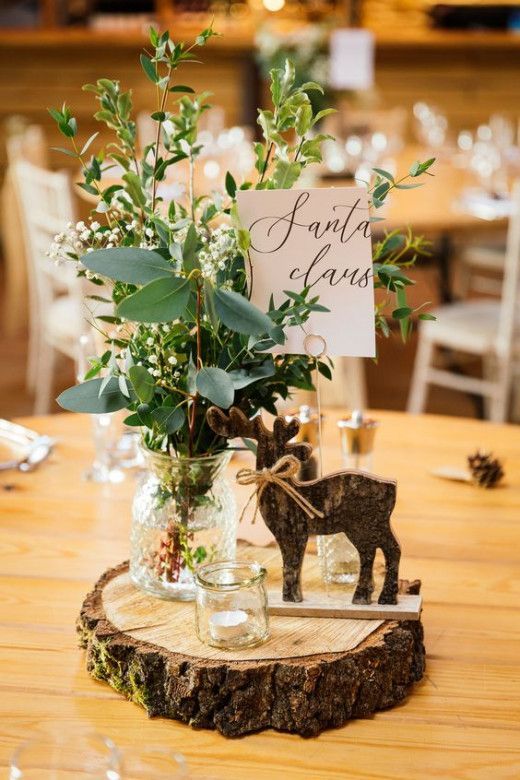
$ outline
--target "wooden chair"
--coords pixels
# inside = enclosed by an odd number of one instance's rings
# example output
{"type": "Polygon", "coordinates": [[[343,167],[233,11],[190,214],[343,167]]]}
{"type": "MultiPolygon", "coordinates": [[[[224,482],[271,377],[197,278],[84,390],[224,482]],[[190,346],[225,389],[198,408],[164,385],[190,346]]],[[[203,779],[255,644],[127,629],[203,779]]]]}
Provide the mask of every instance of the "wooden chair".
{"type": "Polygon", "coordinates": [[[460,264],[458,289],[461,297],[466,297],[470,292],[474,292],[489,295],[501,296],[502,284],[500,277],[504,273],[505,250],[504,246],[483,245],[485,246],[471,246],[464,248],[459,257],[460,264]]]}
{"type": "Polygon", "coordinates": [[[433,384],[483,396],[486,402],[486,415],[491,421],[500,422],[506,421],[515,365],[518,366],[518,346],[513,342],[520,326],[517,310],[520,297],[520,181],[514,185],[512,196],[513,208],[508,230],[501,295],[500,300],[478,299],[442,306],[432,312],[438,321],[425,321],[420,323],[418,347],[408,403],[408,411],[415,414],[424,411],[428,386],[433,384]],[[436,347],[442,347],[482,357],[484,378],[475,378],[461,375],[448,370],[434,367],[433,360],[436,347]]]}
{"type": "Polygon", "coordinates": [[[2,316],[2,329],[5,337],[12,337],[24,331],[27,322],[28,306],[28,292],[27,265],[19,205],[16,195],[13,173],[15,163],[20,160],[26,160],[42,168],[47,168],[47,146],[42,128],[36,125],[27,125],[23,118],[11,117],[6,124],[7,141],[6,148],[8,167],[2,184],[0,210],[0,222],[4,271],[4,282],[2,316]]]}
{"type": "Polygon", "coordinates": [[[24,161],[19,161],[14,165],[13,174],[22,219],[23,235],[28,265],[29,297],[30,302],[29,323],[29,346],[27,371],[28,383],[35,392],[34,414],[44,414],[49,412],[57,351],[74,360],[76,356],[79,337],[86,330],[82,287],[73,267],[63,266],[57,268],[46,255],[55,234],[63,231],[67,222],[75,220],[70,183],[67,174],[49,172],[24,161]]]}

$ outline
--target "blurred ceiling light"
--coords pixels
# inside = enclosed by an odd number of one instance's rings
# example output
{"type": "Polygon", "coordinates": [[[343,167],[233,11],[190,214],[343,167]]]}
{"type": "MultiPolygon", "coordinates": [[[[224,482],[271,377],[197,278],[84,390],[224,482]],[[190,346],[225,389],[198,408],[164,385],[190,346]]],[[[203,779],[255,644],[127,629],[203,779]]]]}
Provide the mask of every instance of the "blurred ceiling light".
{"type": "Polygon", "coordinates": [[[477,128],[477,136],[479,140],[484,141],[490,141],[492,138],[492,132],[491,128],[487,125],[483,124],[477,128]]]}
{"type": "Polygon", "coordinates": [[[468,151],[472,149],[473,143],[473,136],[471,132],[463,130],[459,132],[457,139],[457,145],[461,151],[468,151]]]}
{"type": "Polygon", "coordinates": [[[362,148],[362,139],[355,135],[348,138],[345,144],[345,148],[347,153],[352,156],[357,156],[361,154],[362,148]]]}
{"type": "Polygon", "coordinates": [[[217,178],[220,172],[220,166],[217,161],[213,160],[208,160],[205,164],[203,170],[205,177],[209,179],[213,179],[217,178]]]}
{"type": "Polygon", "coordinates": [[[233,143],[236,144],[240,143],[244,141],[245,135],[244,130],[238,126],[233,126],[229,131],[229,136],[233,143]]]}
{"type": "Polygon", "coordinates": [[[376,132],[372,134],[371,140],[371,144],[374,150],[380,152],[385,150],[387,146],[388,142],[387,136],[381,132],[376,132]]]}
{"type": "Polygon", "coordinates": [[[268,11],[275,12],[280,11],[285,5],[285,0],[262,0],[264,6],[268,11]]]}

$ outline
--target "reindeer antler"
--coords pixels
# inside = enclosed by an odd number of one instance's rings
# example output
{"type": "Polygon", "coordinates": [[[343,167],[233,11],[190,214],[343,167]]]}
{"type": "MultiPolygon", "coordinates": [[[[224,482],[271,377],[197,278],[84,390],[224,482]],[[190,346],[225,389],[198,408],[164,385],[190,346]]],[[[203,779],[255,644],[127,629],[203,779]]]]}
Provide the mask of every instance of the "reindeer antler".
{"type": "Polygon", "coordinates": [[[255,437],[254,422],[248,419],[246,415],[237,407],[231,407],[228,414],[216,406],[211,406],[207,413],[207,420],[209,425],[215,433],[227,438],[232,438],[240,436],[247,437],[255,437]]]}
{"type": "Polygon", "coordinates": [[[287,422],[283,417],[278,417],[274,420],[273,427],[273,434],[279,446],[283,446],[293,438],[296,436],[300,428],[300,423],[297,418],[293,418],[287,422]]]}
{"type": "Polygon", "coordinates": [[[307,461],[311,456],[312,452],[312,445],[305,442],[301,442],[289,443],[298,433],[300,429],[300,422],[296,417],[288,421],[282,417],[277,417],[274,422],[273,427],[273,435],[279,448],[294,456],[299,460],[303,462],[307,461]]]}

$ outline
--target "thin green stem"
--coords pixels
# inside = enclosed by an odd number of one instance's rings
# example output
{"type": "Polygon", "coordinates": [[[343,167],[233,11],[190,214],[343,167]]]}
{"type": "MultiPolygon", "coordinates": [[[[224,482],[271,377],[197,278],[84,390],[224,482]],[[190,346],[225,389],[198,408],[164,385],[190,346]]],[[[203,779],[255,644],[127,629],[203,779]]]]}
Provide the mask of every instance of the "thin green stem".
{"type": "MultiPolygon", "coordinates": [[[[157,130],[154,151],[154,165],[152,191],[152,198],[151,209],[153,215],[155,209],[157,193],[157,180],[156,175],[159,156],[159,152],[161,137],[161,132],[163,123],[161,119],[157,123],[157,130]]],[[[164,113],[166,106],[171,79],[172,71],[171,65],[168,65],[167,75],[168,79],[166,86],[162,93],[161,99],[159,105],[159,112],[164,113]]]]}
{"type": "MultiPolygon", "coordinates": [[[[85,177],[88,173],[88,169],[78,148],[74,137],[71,138],[73,148],[82,167],[82,172],[85,177]]],[[[92,184],[94,187],[99,197],[103,200],[103,195],[99,185],[97,181],[93,180],[92,184]]],[[[107,221],[111,229],[113,227],[113,223],[110,218],[110,214],[108,210],[107,212],[105,212],[107,221]]]]}

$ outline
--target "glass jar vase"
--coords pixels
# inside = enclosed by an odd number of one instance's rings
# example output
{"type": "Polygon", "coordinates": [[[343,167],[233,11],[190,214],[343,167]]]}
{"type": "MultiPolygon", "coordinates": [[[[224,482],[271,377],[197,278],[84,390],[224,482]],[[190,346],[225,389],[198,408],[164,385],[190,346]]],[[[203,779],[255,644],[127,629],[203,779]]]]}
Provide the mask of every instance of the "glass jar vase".
{"type": "Polygon", "coordinates": [[[266,570],[256,562],[223,561],[214,564],[210,563],[200,567],[196,573],[197,594],[196,599],[196,630],[198,638],[205,644],[222,649],[232,650],[259,645],[267,639],[269,634],[267,600],[265,585],[266,570]]]}
{"type": "Polygon", "coordinates": [[[131,543],[130,576],[135,585],[147,592],[161,598],[187,601],[195,598],[194,570],[198,565],[214,561],[234,559],[236,552],[237,515],[234,494],[225,476],[225,470],[232,454],[227,450],[208,457],[178,458],[142,447],[146,471],[134,495],[131,543]]]}

